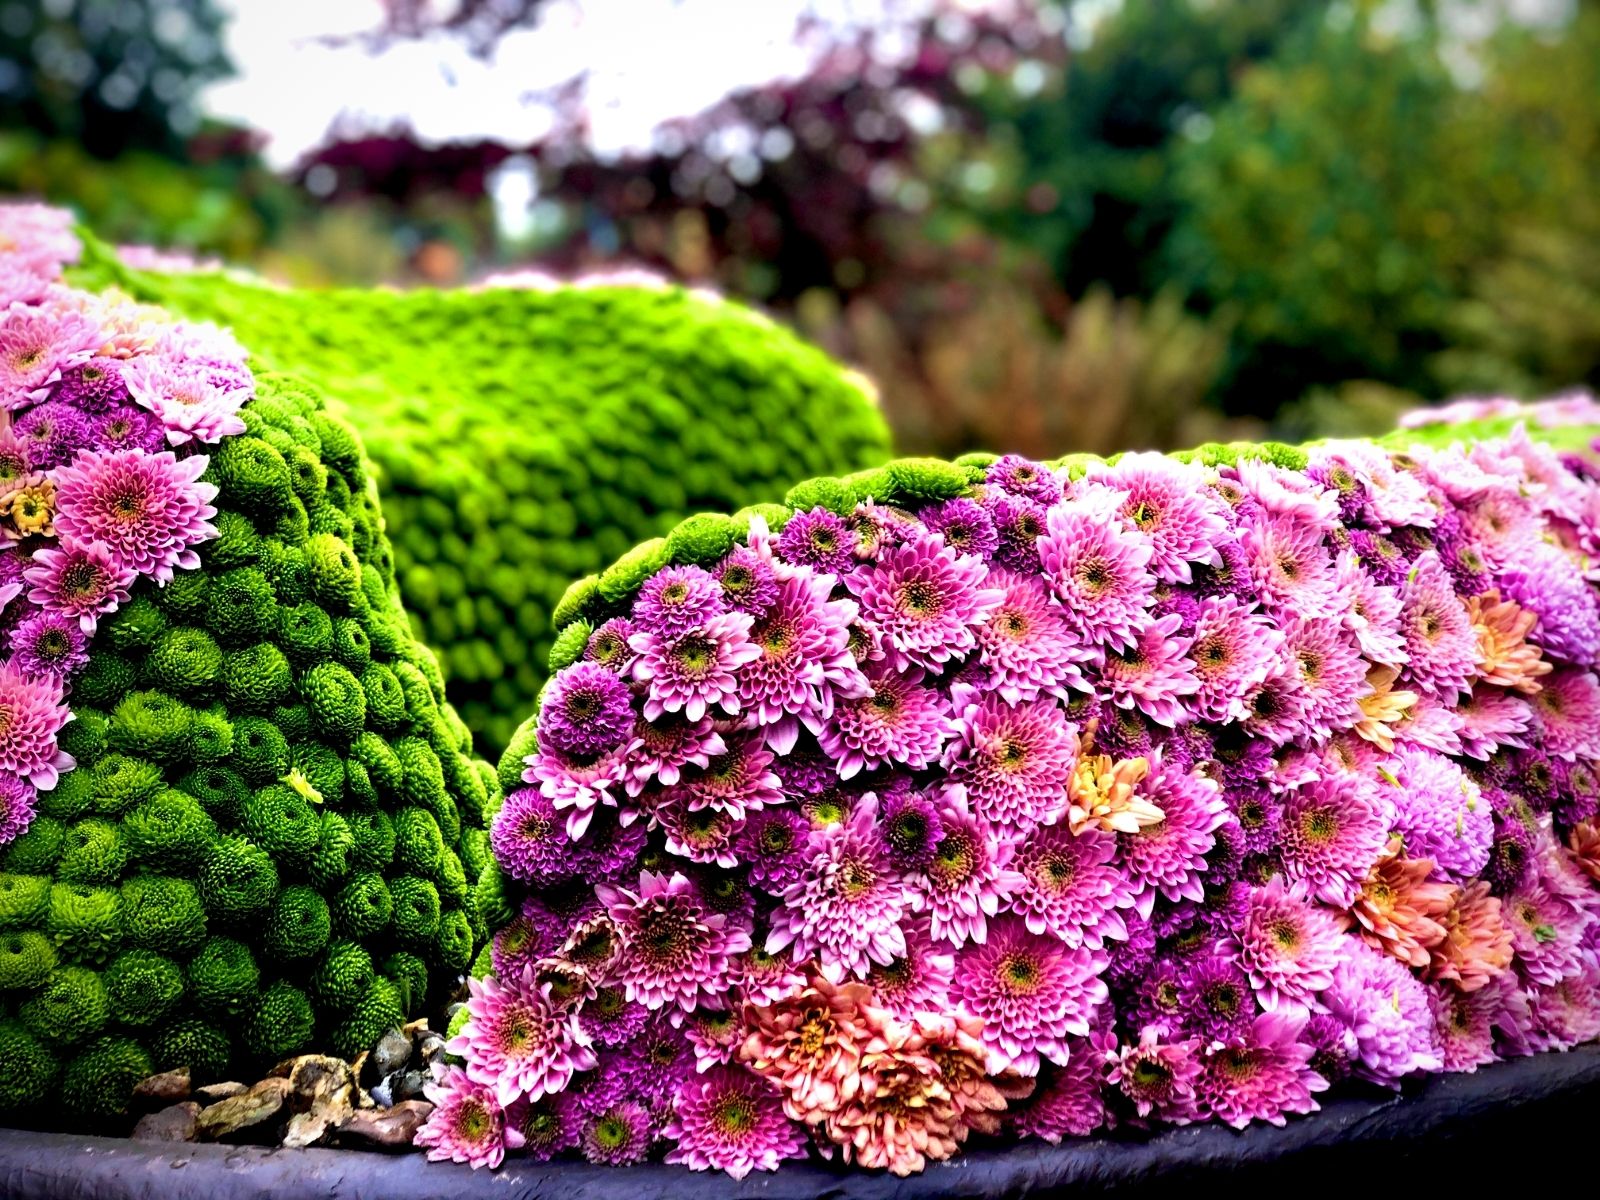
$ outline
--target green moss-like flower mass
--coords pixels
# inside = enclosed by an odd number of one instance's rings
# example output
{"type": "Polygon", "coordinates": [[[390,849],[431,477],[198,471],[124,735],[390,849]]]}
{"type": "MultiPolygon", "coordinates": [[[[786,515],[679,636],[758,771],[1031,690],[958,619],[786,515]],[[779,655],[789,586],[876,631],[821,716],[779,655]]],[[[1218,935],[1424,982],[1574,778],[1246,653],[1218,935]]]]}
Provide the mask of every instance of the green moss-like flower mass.
{"type": "Polygon", "coordinates": [[[188,1064],[197,1080],[260,1070],[295,1051],[359,1054],[390,1026],[442,1003],[481,944],[484,925],[462,867],[463,834],[479,858],[494,772],[471,759],[471,740],[445,698],[437,664],[409,632],[370,466],[356,437],[300,382],[258,372],[255,398],[242,410],[250,431],[210,446],[220,536],[199,545],[201,564],[160,588],[147,578],[101,627],[69,700],[79,718],[67,726],[77,766],[41,797],[40,814],[0,859],[0,1113],[59,1103],[62,1123],[123,1122],[134,1083],[149,1072],[188,1064]]]}
{"type": "MultiPolygon", "coordinates": [[[[440,654],[451,696],[484,753],[499,754],[545,678],[552,643],[567,614],[552,618],[568,581],[598,571],[637,543],[671,531],[692,513],[735,511],[809,476],[874,467],[888,456],[888,429],[864,387],[821,353],[752,311],[682,289],[618,286],[411,292],[281,290],[217,274],[170,276],[129,270],[91,240],[75,280],[95,286],[109,283],[185,316],[227,324],[262,363],[301,374],[323,388],[361,432],[381,473],[396,572],[426,642],[440,654]]],[[[228,653],[219,678],[231,708],[257,712],[285,686],[285,671],[241,672],[234,655],[251,652],[263,614],[248,601],[256,574],[271,578],[280,606],[311,601],[335,618],[332,630],[297,609],[273,642],[296,669],[324,654],[323,637],[367,693],[369,728],[384,729],[393,709],[336,618],[359,615],[359,580],[351,550],[386,571],[388,549],[360,545],[370,524],[363,481],[348,476],[361,451],[347,428],[295,411],[295,395],[245,414],[251,433],[225,445],[215,476],[245,522],[228,519],[210,553],[230,604],[207,603],[196,617],[164,609],[171,625],[201,624],[228,653]],[[273,544],[310,531],[289,557],[273,544]]],[[[600,583],[610,593],[626,591],[667,558],[694,562],[726,547],[737,530],[723,517],[700,517],[600,583]]],[[[907,464],[895,482],[908,493],[938,496],[959,483],[943,465],[907,464]]],[[[146,609],[129,623],[119,654],[149,645],[160,618],[146,609]]],[[[344,687],[313,720],[350,721],[344,687]]]]}

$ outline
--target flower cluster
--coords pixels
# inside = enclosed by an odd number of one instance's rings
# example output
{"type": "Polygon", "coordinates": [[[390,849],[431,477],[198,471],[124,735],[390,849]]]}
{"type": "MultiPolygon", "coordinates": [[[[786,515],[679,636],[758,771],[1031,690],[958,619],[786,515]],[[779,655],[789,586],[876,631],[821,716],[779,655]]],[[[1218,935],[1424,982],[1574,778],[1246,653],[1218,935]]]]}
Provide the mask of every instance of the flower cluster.
{"type": "Polygon", "coordinates": [[[75,761],[58,746],[58,734],[72,716],[65,700],[74,675],[88,664],[88,645],[101,619],[116,611],[142,577],[165,585],[177,569],[198,567],[197,545],[216,536],[215,484],[200,481],[210,459],[198,447],[245,428],[237,412],[252,394],[252,379],[237,345],[214,329],[154,322],[135,308],[99,301],[60,283],[63,266],[77,259],[79,248],[65,211],[34,205],[0,205],[0,638],[0,843],[16,839],[31,823],[39,790],[50,790],[75,761]]]}
{"type": "Polygon", "coordinates": [[[124,1132],[136,1084],[154,1072],[184,1068],[198,1084],[239,1076],[313,1049],[353,1058],[455,986],[489,935],[470,886],[492,857],[483,812],[497,785],[487,765],[469,759],[470,735],[446,702],[437,662],[409,635],[371,469],[357,437],[305,383],[248,369],[242,350],[224,333],[70,285],[62,270],[79,248],[64,214],[36,207],[0,206],[0,839],[0,1118],[124,1132]]]}
{"type": "Polygon", "coordinates": [[[1600,1034],[1600,564],[1600,473],[1517,432],[1473,447],[1390,452],[1366,442],[1232,448],[1052,466],[1006,457],[951,464],[916,461],[795,490],[787,505],[699,523],[671,557],[645,548],[568,602],[542,707],[501,764],[510,793],[490,824],[500,872],[484,879],[505,916],[452,1045],[465,1061],[459,1087],[492,1090],[509,1131],[538,1113],[537,1158],[575,1150],[600,1163],[666,1159],[741,1174],[815,1149],[904,1174],[954,1154],[973,1134],[1058,1139],[1124,1124],[1285,1121],[1345,1078],[1381,1084],[1577,1042],[1600,1034]]]}

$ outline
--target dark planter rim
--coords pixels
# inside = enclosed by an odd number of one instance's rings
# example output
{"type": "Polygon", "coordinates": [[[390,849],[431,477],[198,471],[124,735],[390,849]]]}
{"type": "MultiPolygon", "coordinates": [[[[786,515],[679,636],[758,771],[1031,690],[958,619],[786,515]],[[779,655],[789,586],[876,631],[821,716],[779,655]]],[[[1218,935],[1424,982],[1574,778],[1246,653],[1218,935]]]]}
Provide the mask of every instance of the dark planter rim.
{"type": "Polygon", "coordinates": [[[1123,1193],[1195,1182],[1228,1183],[1271,1178],[1328,1186],[1359,1178],[1372,1185],[1375,1162],[1390,1174],[1375,1177],[1394,1184],[1396,1170],[1438,1183],[1474,1163],[1490,1171],[1522,1161],[1537,1171],[1535,1146],[1507,1128],[1519,1120],[1542,1131],[1547,1170],[1564,1157],[1552,1123],[1576,1131],[1591,1126],[1600,1096],[1600,1044],[1568,1052],[1517,1059],[1465,1074],[1432,1077],[1395,1094],[1345,1095],[1326,1102],[1322,1111],[1279,1127],[1256,1125],[1244,1132],[1208,1125],[1137,1135],[983,1148],[904,1180],[882,1174],[798,1163],[736,1182],[723,1175],[655,1164],[633,1168],[602,1168],[580,1163],[534,1164],[515,1158],[495,1172],[425,1162],[420,1155],[326,1149],[290,1150],[246,1146],[137,1143],[127,1140],[0,1129],[0,1195],[12,1200],[81,1197],[87,1200],[321,1200],[421,1200],[426,1197],[596,1200],[635,1197],[687,1200],[866,1198],[870,1200],[918,1200],[1123,1193]]]}

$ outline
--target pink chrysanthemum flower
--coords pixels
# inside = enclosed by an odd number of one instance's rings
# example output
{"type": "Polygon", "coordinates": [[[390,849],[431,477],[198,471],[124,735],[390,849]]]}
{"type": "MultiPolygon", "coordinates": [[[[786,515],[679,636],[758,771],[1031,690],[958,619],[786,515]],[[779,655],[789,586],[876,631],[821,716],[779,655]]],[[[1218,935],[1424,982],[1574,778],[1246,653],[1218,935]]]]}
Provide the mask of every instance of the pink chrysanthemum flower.
{"type": "Polygon", "coordinates": [[[500,1166],[507,1149],[518,1149],[524,1144],[521,1130],[507,1125],[504,1111],[492,1087],[473,1082],[461,1068],[436,1063],[434,1069],[435,1081],[424,1086],[424,1093],[434,1107],[415,1138],[415,1144],[426,1148],[429,1161],[450,1161],[468,1164],[474,1168],[500,1166]]]}
{"type": "Polygon", "coordinates": [[[1015,845],[1006,835],[994,836],[971,812],[964,789],[958,784],[948,788],[939,816],[942,833],[930,862],[911,882],[910,906],[913,911],[927,913],[932,938],[958,947],[969,940],[981,943],[986,939],[988,918],[994,918],[1002,902],[1024,883],[1023,877],[1010,867],[1015,845]]]}
{"type": "Polygon", "coordinates": [[[1245,700],[1264,682],[1278,660],[1283,642],[1282,634],[1264,617],[1234,596],[1226,594],[1203,599],[1188,652],[1198,688],[1184,703],[1199,719],[1219,724],[1242,721],[1249,715],[1245,700]]]}
{"type": "Polygon", "coordinates": [[[1306,1008],[1332,982],[1333,972],[1348,941],[1340,932],[1338,922],[1330,911],[1308,902],[1286,888],[1280,876],[1275,876],[1264,885],[1252,890],[1242,925],[1231,936],[1230,947],[1247,972],[1261,1006],[1270,1012],[1282,1007],[1306,1008]]]}
{"type": "Polygon", "coordinates": [[[1046,532],[1038,541],[1038,551],[1044,577],[1062,608],[1062,616],[1082,646],[1092,649],[1132,647],[1138,631],[1148,622],[1157,579],[1149,568],[1155,549],[1148,535],[1127,528],[1115,510],[1115,497],[1104,495],[1083,501],[1070,501],[1053,506],[1046,515],[1046,532]]]}
{"type": "Polygon", "coordinates": [[[864,770],[888,763],[907,770],[921,770],[936,760],[952,729],[946,699],[937,692],[922,685],[923,673],[915,669],[902,673],[877,668],[866,676],[871,690],[867,696],[842,700],[817,734],[822,751],[834,760],[840,778],[850,779],[864,770]]]}
{"type": "Polygon", "coordinates": [[[1282,516],[1252,522],[1243,526],[1241,541],[1252,582],[1264,608],[1273,615],[1315,619],[1331,617],[1341,610],[1333,562],[1322,527],[1282,516]]]}
{"type": "Polygon", "coordinates": [[[218,491],[216,484],[198,482],[210,460],[203,454],[179,460],[169,452],[153,455],[136,450],[80,453],[70,465],[56,469],[56,528],[61,538],[97,542],[109,549],[120,564],[140,575],[148,575],[163,583],[172,579],[174,568],[195,569],[200,561],[194,546],[218,534],[210,519],[217,514],[212,502],[218,491]]]}
{"type": "Polygon", "coordinates": [[[746,823],[744,818],[725,811],[707,807],[693,808],[686,792],[678,787],[659,797],[651,813],[652,828],[663,832],[666,851],[697,863],[712,864],[731,869],[739,865],[737,846],[746,823]]]}
{"type": "Polygon", "coordinates": [[[88,360],[100,339],[98,327],[81,313],[16,303],[12,303],[8,309],[0,310],[0,407],[13,412],[32,401],[45,399],[52,384],[59,379],[63,370],[88,360]]]}
{"type": "Polygon", "coordinates": [[[890,659],[899,670],[913,665],[935,671],[971,652],[978,645],[974,627],[982,624],[1004,598],[1004,593],[986,584],[987,570],[980,559],[950,551],[939,534],[929,534],[912,542],[885,550],[876,566],[850,575],[845,582],[858,599],[861,617],[876,628],[888,644],[890,659]]]}
{"type": "Polygon", "coordinates": [[[779,552],[788,563],[813,567],[820,573],[843,577],[853,568],[856,536],[844,519],[820,506],[807,511],[794,513],[784,527],[776,543],[779,552]]]}
{"type": "Polygon", "coordinates": [[[1001,591],[1004,598],[976,631],[980,662],[988,673],[988,682],[1002,698],[1013,704],[1038,699],[1042,693],[1069,699],[1069,690],[1090,691],[1080,667],[1091,657],[1088,651],[1075,639],[1060,609],[1051,599],[1039,577],[996,568],[989,576],[989,585],[1001,591]]]}
{"type": "Polygon", "coordinates": [[[741,1067],[718,1067],[685,1080],[679,1087],[663,1136],[675,1143],[664,1159],[668,1164],[683,1164],[694,1170],[723,1170],[735,1179],[742,1179],[753,1170],[775,1171],[782,1160],[804,1156],[808,1142],[803,1128],[784,1113],[781,1096],[771,1083],[741,1067]]]}
{"type": "Polygon", "coordinates": [[[1216,545],[1227,533],[1228,525],[1221,502],[1206,490],[1206,470],[1194,464],[1185,464],[1156,452],[1136,452],[1122,455],[1114,466],[1091,463],[1085,476],[1090,488],[1103,487],[1119,494],[1118,513],[1132,526],[1149,536],[1154,549],[1149,566],[1159,581],[1185,583],[1192,582],[1191,564],[1218,565],[1222,562],[1216,545]]]}
{"type": "Polygon", "coordinates": [[[630,796],[638,796],[652,780],[669,787],[678,783],[685,767],[706,767],[712,757],[726,752],[728,746],[709,718],[690,723],[680,715],[665,714],[652,721],[638,720],[624,754],[626,780],[625,789],[630,796]]]}
{"type": "Polygon", "coordinates": [[[679,872],[669,876],[642,870],[638,892],[602,885],[594,890],[617,927],[623,948],[616,972],[628,999],[653,1010],[674,1005],[686,1013],[701,1005],[718,1008],[727,1001],[722,983],[728,972],[730,959],[750,948],[749,930],[732,925],[726,916],[709,911],[688,878],[679,872]]]}
{"type": "Polygon", "coordinates": [[[34,553],[32,563],[23,573],[24,579],[32,586],[27,599],[47,610],[76,618],[84,633],[93,634],[100,616],[114,611],[128,596],[136,577],[133,571],[119,562],[110,551],[96,543],[41,548],[34,553]]]}
{"type": "Polygon", "coordinates": [[[606,621],[593,631],[586,644],[583,657],[585,661],[597,663],[626,678],[631,677],[631,664],[636,656],[628,644],[628,639],[635,631],[632,622],[622,617],[615,617],[606,621]]]}
{"type": "Polygon", "coordinates": [[[1363,565],[1358,555],[1345,549],[1338,556],[1335,576],[1345,626],[1354,637],[1362,655],[1372,662],[1393,665],[1403,664],[1407,657],[1404,640],[1399,631],[1402,602],[1397,589],[1380,584],[1363,565]]]}
{"type": "Polygon", "coordinates": [[[1493,687],[1479,685],[1460,700],[1455,711],[1461,722],[1458,734],[1461,754],[1485,763],[1501,748],[1527,749],[1530,745],[1530,732],[1535,720],[1534,708],[1528,699],[1493,687]]]}
{"type": "Polygon", "coordinates": [[[163,425],[169,442],[177,446],[192,441],[214,443],[247,430],[237,411],[251,398],[253,387],[237,374],[218,373],[212,364],[173,355],[152,354],[135,358],[124,364],[123,381],[135,402],[156,415],[163,425]]]}
{"type": "Polygon", "coordinates": [[[1563,897],[1553,892],[1542,875],[1535,873],[1501,903],[1503,919],[1511,934],[1515,954],[1514,963],[1521,977],[1534,985],[1551,986],[1582,969],[1581,937],[1593,918],[1591,914],[1576,909],[1563,897]]]}
{"type": "Polygon", "coordinates": [[[749,632],[758,654],[739,671],[739,699],[746,721],[762,728],[767,742],[781,755],[792,750],[802,723],[816,733],[832,714],[835,699],[865,696],[869,686],[849,649],[850,627],[858,613],[854,601],[828,599],[833,586],[829,576],[778,564],[772,598],[749,632]]]}
{"type": "MultiPolygon", "coordinates": [[[[598,806],[618,807],[618,793],[622,788],[627,766],[625,756],[619,750],[605,753],[591,759],[567,756],[550,749],[541,749],[525,759],[527,766],[523,773],[523,781],[538,784],[542,793],[551,800],[556,811],[567,811],[566,824],[567,836],[574,840],[583,838],[598,806]]],[[[629,824],[638,814],[629,809],[623,816],[629,824]]]]}
{"type": "Polygon", "coordinates": [[[597,1064],[589,1039],[580,1027],[575,1013],[552,1002],[550,984],[536,985],[533,966],[524,966],[521,978],[508,983],[493,976],[469,979],[468,1017],[458,1034],[445,1045],[448,1052],[464,1059],[469,1080],[493,1088],[501,1107],[522,1095],[533,1101],[565,1089],[575,1073],[591,1069],[597,1064]]]}
{"type": "Polygon", "coordinates": [[[1499,1057],[1495,1051],[1493,1021],[1500,1002],[1491,991],[1463,992],[1452,986],[1435,984],[1428,989],[1434,1020],[1435,1033],[1440,1049],[1441,1069],[1446,1072],[1475,1072],[1478,1067],[1495,1062],[1499,1057]]]}
{"type": "Polygon", "coordinates": [[[1106,963],[1103,955],[1083,947],[1070,950],[1057,940],[1030,933],[1022,921],[1011,917],[992,924],[986,944],[968,946],[958,957],[950,998],[968,1013],[984,1021],[983,1035],[991,1075],[1013,1070],[1022,1075],[1037,1075],[1042,1059],[1063,1065],[1068,1059],[1068,1035],[1087,1036],[1096,1011],[1107,1000],[1108,990],[1100,975],[1106,963]]]}
{"type": "Polygon", "coordinates": [[[1202,1076],[1201,1044],[1196,1038],[1165,1042],[1157,1028],[1146,1027],[1136,1043],[1117,1046],[1110,1040],[1105,1051],[1107,1081],[1128,1099],[1139,1118],[1161,1120],[1177,1125],[1189,1124],[1200,1117],[1198,1089],[1202,1076]]]}
{"type": "Polygon", "coordinates": [[[1322,535],[1332,532],[1339,512],[1339,494],[1304,474],[1284,468],[1263,459],[1243,458],[1224,473],[1232,476],[1242,494],[1252,500],[1270,517],[1290,519],[1304,524],[1322,535]]]}
{"type": "Polygon", "coordinates": [[[808,848],[809,862],[802,878],[781,892],[782,905],[773,913],[766,948],[770,954],[789,949],[795,962],[816,959],[824,976],[835,983],[849,975],[864,976],[873,963],[887,964],[907,954],[901,922],[910,902],[907,886],[891,869],[877,829],[878,801],[873,793],[865,794],[846,819],[813,832],[808,848]]]}
{"type": "Polygon", "coordinates": [[[678,786],[691,810],[708,808],[724,812],[737,819],[768,805],[781,803],[784,799],[779,778],[773,771],[774,755],[757,741],[747,738],[735,739],[722,754],[708,760],[704,768],[684,775],[678,786]]]}
{"type": "Polygon", "coordinates": [[[1371,782],[1348,775],[1320,779],[1291,791],[1285,799],[1281,853],[1284,871],[1290,881],[1304,884],[1317,898],[1341,908],[1349,905],[1365,876],[1385,850],[1393,811],[1371,782]]]}
{"type": "Polygon", "coordinates": [[[1078,742],[1060,707],[1048,699],[1013,707],[993,692],[979,697],[959,688],[955,701],[961,706],[950,743],[941,760],[951,782],[964,786],[974,813],[994,830],[1055,820],[1061,811],[1077,760],[1078,742]]]}
{"type": "Polygon", "coordinates": [[[949,990],[954,976],[955,960],[948,947],[937,947],[924,920],[910,920],[904,926],[906,953],[888,964],[873,964],[866,977],[875,1002],[902,1019],[909,1019],[919,1013],[944,1013],[950,1010],[949,990]]]}
{"type": "Polygon", "coordinates": [[[1491,806],[1478,787],[1453,761],[1419,747],[1403,746],[1380,770],[1392,785],[1387,794],[1394,807],[1392,829],[1402,835],[1407,858],[1430,858],[1444,877],[1463,883],[1478,876],[1488,864],[1494,831],[1491,806]]]}
{"type": "Polygon", "coordinates": [[[1317,740],[1353,727],[1363,719],[1359,699],[1369,690],[1366,680],[1367,664],[1362,658],[1354,641],[1337,622],[1326,620],[1311,621],[1291,617],[1282,624],[1286,643],[1284,653],[1297,665],[1302,694],[1305,700],[1305,721],[1315,732],[1317,740]]]}
{"type": "Polygon", "coordinates": [[[1118,836],[1089,828],[1075,835],[1064,825],[1036,827],[1021,843],[1011,864],[1025,880],[1011,897],[1009,907],[1021,917],[1031,932],[1059,939],[1070,948],[1083,945],[1100,950],[1107,939],[1126,940],[1128,929],[1122,911],[1134,906],[1134,885],[1116,862],[1118,836]]]}
{"type": "Polygon", "coordinates": [[[1087,1040],[1073,1040],[1066,1066],[1043,1071],[1037,1087],[1020,1108],[1013,1106],[1009,1124],[1021,1138],[1034,1138],[1057,1145],[1066,1137],[1086,1137],[1109,1123],[1104,1094],[1104,1066],[1087,1040]]]}
{"type": "Polygon", "coordinates": [[[1122,709],[1138,709],[1154,722],[1170,728],[1188,719],[1186,698],[1200,687],[1193,664],[1186,656],[1193,640],[1178,634],[1181,615],[1172,613],[1149,623],[1137,633],[1131,646],[1108,653],[1098,674],[1099,691],[1122,709]]]}
{"type": "Polygon", "coordinates": [[[733,716],[739,712],[737,671],[760,656],[762,650],[749,639],[752,617],[741,611],[714,616],[697,629],[670,639],[644,629],[629,636],[629,645],[639,656],[632,666],[633,678],[647,686],[644,714],[652,722],[665,713],[681,713],[690,722],[699,722],[714,706],[733,716]]]}
{"type": "Polygon", "coordinates": [[[1266,678],[1244,698],[1246,715],[1243,726],[1247,733],[1274,746],[1313,740],[1315,730],[1308,718],[1309,700],[1302,682],[1298,662],[1289,656],[1284,645],[1280,643],[1266,678]]]}
{"type": "Polygon", "coordinates": [[[1549,986],[1530,988],[1527,993],[1532,1025],[1531,1045],[1539,1052],[1564,1051],[1600,1037],[1600,970],[1591,963],[1581,971],[1549,986]]]}
{"type": "Polygon", "coordinates": [[[1227,819],[1228,809],[1217,784],[1196,767],[1187,771],[1174,762],[1165,762],[1158,752],[1141,789],[1145,799],[1163,812],[1162,820],[1133,833],[1119,835],[1120,862],[1135,887],[1135,910],[1148,919],[1158,895],[1174,902],[1184,899],[1199,901],[1204,898],[1205,857],[1216,844],[1215,832],[1227,819]]]}
{"type": "MultiPolygon", "coordinates": [[[[50,676],[65,680],[88,663],[88,638],[77,621],[61,613],[39,612],[24,619],[10,632],[10,645],[14,661],[23,673],[34,676],[50,676]]],[[[20,592],[20,585],[12,584],[7,586],[20,592]]]]}
{"type": "Polygon", "coordinates": [[[0,770],[20,776],[38,789],[48,791],[55,787],[60,772],[70,770],[75,764],[73,758],[57,746],[57,734],[73,715],[64,702],[62,681],[52,676],[30,677],[22,672],[14,659],[0,665],[0,770]]]}
{"type": "Polygon", "coordinates": [[[1405,640],[1407,660],[1403,677],[1416,689],[1452,701],[1458,693],[1468,689],[1478,660],[1477,638],[1464,605],[1438,555],[1430,550],[1419,557],[1408,575],[1402,593],[1401,633],[1405,640]]]}
{"type": "Polygon", "coordinates": [[[659,570],[642,584],[633,605],[632,618],[636,628],[647,629],[669,638],[687,633],[726,611],[721,585],[709,572],[696,565],[673,565],[659,570]]]}
{"type": "Polygon", "coordinates": [[[1439,1071],[1442,1061],[1428,989],[1402,963],[1354,938],[1346,938],[1332,984],[1318,994],[1323,1007],[1349,1031],[1355,1042],[1353,1068],[1356,1075],[1383,1086],[1397,1086],[1401,1079],[1419,1071],[1439,1071]]]}
{"type": "Polygon", "coordinates": [[[1310,1066],[1312,1048],[1299,1039],[1308,1019],[1305,1013],[1270,1012],[1257,1015],[1245,1036],[1208,1048],[1197,1091],[1205,1113],[1239,1130],[1257,1119],[1284,1126],[1287,1115],[1314,1112],[1319,1108],[1313,1094],[1327,1089],[1327,1081],[1310,1066]]]}
{"type": "Polygon", "coordinates": [[[1545,677],[1544,686],[1532,701],[1541,736],[1541,746],[1545,753],[1570,761],[1600,759],[1600,680],[1593,672],[1565,667],[1545,677]]]}

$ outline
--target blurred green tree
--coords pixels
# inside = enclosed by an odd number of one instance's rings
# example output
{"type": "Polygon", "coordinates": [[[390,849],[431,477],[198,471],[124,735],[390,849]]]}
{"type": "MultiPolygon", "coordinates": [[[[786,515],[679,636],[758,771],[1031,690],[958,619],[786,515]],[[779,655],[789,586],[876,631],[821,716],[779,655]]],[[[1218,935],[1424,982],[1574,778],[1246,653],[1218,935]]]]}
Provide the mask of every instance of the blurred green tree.
{"type": "Polygon", "coordinates": [[[196,99],[201,87],[234,71],[222,45],[223,9],[213,0],[9,0],[0,7],[0,127],[30,130],[47,138],[72,140],[97,157],[111,158],[133,148],[179,157],[201,124],[196,99]]]}

